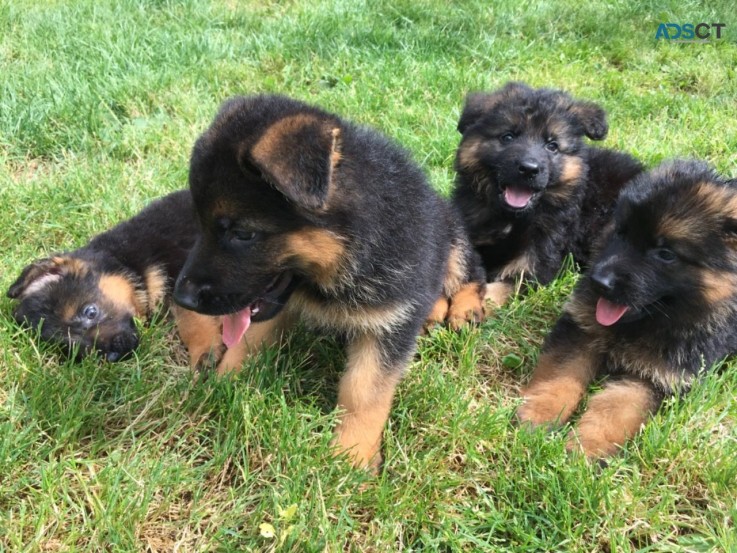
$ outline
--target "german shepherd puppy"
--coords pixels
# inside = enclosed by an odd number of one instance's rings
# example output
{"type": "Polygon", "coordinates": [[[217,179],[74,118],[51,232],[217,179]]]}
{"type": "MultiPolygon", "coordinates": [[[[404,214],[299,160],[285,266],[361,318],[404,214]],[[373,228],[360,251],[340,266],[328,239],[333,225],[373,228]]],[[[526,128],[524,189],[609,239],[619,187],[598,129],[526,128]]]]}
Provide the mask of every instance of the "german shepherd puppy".
{"type": "Polygon", "coordinates": [[[590,457],[609,456],[633,436],[666,397],[686,391],[700,373],[737,349],[737,182],[723,180],[701,162],[679,161],[664,164],[648,174],[637,176],[620,194],[613,221],[603,240],[602,249],[576,287],[562,315],[547,338],[531,381],[523,393],[525,400],[517,414],[521,421],[537,425],[566,422],[575,410],[593,379],[607,375],[603,390],[593,395],[569,440],[569,448],[580,448],[590,457]]]}
{"type": "Polygon", "coordinates": [[[26,267],[7,292],[8,296],[19,301],[14,310],[14,317],[20,323],[40,330],[41,339],[61,344],[68,353],[75,352],[80,356],[96,351],[110,361],[117,361],[134,350],[140,341],[134,319],[147,317],[164,299],[195,240],[197,231],[190,192],[185,190],[173,193],[153,203],[136,216],[95,237],[82,248],[35,261],[26,267]]]}
{"type": "Polygon", "coordinates": [[[608,132],[605,110],[593,103],[574,100],[565,92],[547,89],[534,89],[513,81],[494,93],[477,93],[468,96],[457,128],[462,136],[455,162],[457,177],[453,199],[463,216],[473,245],[481,255],[487,274],[487,297],[500,306],[513,292],[516,281],[547,284],[556,276],[566,255],[572,253],[577,262],[585,265],[590,253],[591,237],[596,236],[610,218],[618,192],[625,183],[642,170],[641,165],[628,155],[610,150],[591,148],[584,143],[583,137],[601,141],[608,132]]]}
{"type": "Polygon", "coordinates": [[[345,337],[348,367],[339,384],[338,404],[341,414],[334,441],[337,451],[349,451],[355,466],[379,466],[381,437],[396,387],[415,350],[416,338],[428,314],[440,295],[450,299],[450,317],[467,317],[482,306],[483,278],[453,207],[430,189],[422,172],[402,150],[375,131],[352,124],[322,110],[285,97],[262,95],[234,98],[224,103],[209,129],[196,141],[191,158],[190,186],[202,231],[175,285],[174,300],[183,307],[208,315],[223,316],[223,339],[226,345],[236,344],[251,322],[265,321],[275,329],[284,327],[285,313],[297,315],[309,324],[345,337]]]}

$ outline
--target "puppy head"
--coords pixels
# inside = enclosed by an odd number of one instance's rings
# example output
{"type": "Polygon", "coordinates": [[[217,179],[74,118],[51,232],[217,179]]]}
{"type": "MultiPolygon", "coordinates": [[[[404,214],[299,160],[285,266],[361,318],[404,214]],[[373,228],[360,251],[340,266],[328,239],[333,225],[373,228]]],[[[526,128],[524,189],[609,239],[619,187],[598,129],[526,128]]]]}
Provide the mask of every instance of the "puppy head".
{"type": "Polygon", "coordinates": [[[616,208],[614,225],[588,275],[588,282],[596,297],[596,319],[603,326],[623,324],[646,317],[663,319],[663,325],[673,325],[685,320],[693,323],[723,309],[733,309],[737,300],[737,187],[721,179],[703,163],[680,161],[664,164],[651,172],[637,177],[623,190],[616,208]]]}
{"type": "Polygon", "coordinates": [[[583,136],[599,141],[605,137],[608,129],[604,110],[595,104],[575,100],[561,90],[533,89],[521,83],[510,83],[494,93],[469,94],[457,128],[463,136],[456,160],[456,169],[477,184],[481,192],[498,201],[502,208],[511,212],[523,213],[532,211],[548,191],[551,199],[558,197],[564,199],[572,193],[570,189],[584,182],[585,168],[579,152],[583,146],[583,136]]]}
{"type": "Polygon", "coordinates": [[[224,339],[227,345],[241,338],[251,321],[267,320],[279,312],[301,281],[317,287],[328,286],[335,275],[343,253],[343,241],[326,227],[333,211],[341,153],[341,124],[335,117],[290,99],[276,96],[258,96],[231,100],[225,104],[211,126],[195,145],[190,166],[190,185],[202,232],[177,281],[174,292],[174,300],[184,307],[212,315],[224,315],[224,339]]]}
{"type": "Polygon", "coordinates": [[[138,337],[134,317],[142,314],[139,299],[131,279],[124,275],[100,272],[94,269],[94,263],[66,255],[59,255],[53,257],[41,259],[25,267],[16,281],[12,284],[7,292],[8,297],[19,301],[13,313],[17,322],[39,331],[43,340],[61,345],[67,353],[82,356],[96,351],[110,361],[118,361],[138,346],[138,337]]]}

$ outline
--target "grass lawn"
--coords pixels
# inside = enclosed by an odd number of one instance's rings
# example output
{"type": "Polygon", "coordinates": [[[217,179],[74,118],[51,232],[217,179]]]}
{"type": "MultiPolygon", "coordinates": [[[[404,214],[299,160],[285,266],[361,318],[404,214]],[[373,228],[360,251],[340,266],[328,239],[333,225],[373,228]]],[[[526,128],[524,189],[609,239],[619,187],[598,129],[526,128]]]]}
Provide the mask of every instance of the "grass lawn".
{"type": "MultiPolygon", "coordinates": [[[[343,355],[335,341],[302,330],[283,347],[252,358],[237,379],[194,383],[170,323],[163,317],[146,327],[136,359],[116,364],[65,362],[12,323],[10,299],[0,299],[0,551],[396,551],[737,551],[737,369],[729,362],[701,382],[685,400],[668,403],[644,432],[604,469],[565,455],[563,434],[520,431],[510,421],[547,329],[551,326],[576,278],[569,271],[556,284],[513,302],[479,327],[456,333],[440,329],[420,339],[419,352],[399,390],[385,437],[386,470],[374,479],[329,456],[332,411],[343,355]]],[[[725,174],[737,177],[737,18],[732,1],[541,0],[493,1],[393,0],[353,1],[0,0],[0,286],[4,291],[28,262],[49,252],[72,249],[162,194],[186,186],[189,149],[228,95],[257,92],[283,92],[380,129],[409,148],[442,193],[452,187],[457,118],[467,91],[494,89],[510,79],[559,88],[600,103],[609,113],[611,132],[604,144],[631,152],[650,166],[673,156],[706,158],[725,174]],[[724,22],[723,38],[702,45],[654,40],[659,22],[694,23],[724,22]]]]}

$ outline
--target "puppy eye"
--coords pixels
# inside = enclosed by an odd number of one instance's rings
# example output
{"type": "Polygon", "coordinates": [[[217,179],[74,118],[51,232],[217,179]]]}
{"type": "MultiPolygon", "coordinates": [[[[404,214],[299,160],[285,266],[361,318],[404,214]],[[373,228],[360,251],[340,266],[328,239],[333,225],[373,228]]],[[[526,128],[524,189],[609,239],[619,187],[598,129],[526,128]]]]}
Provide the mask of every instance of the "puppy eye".
{"type": "Polygon", "coordinates": [[[559,151],[559,144],[555,141],[550,141],[545,144],[545,149],[553,153],[555,153],[559,151]]]}
{"type": "Polygon", "coordinates": [[[98,307],[94,304],[87,304],[82,310],[82,316],[89,320],[94,320],[98,317],[99,313],[98,307]]]}
{"type": "Polygon", "coordinates": [[[671,263],[677,260],[677,255],[671,250],[667,248],[658,248],[653,251],[654,257],[658,260],[665,263],[671,263]]]}
{"type": "Polygon", "coordinates": [[[256,238],[258,234],[257,232],[243,229],[234,229],[232,232],[232,238],[241,242],[248,242],[252,241],[256,238]]]}
{"type": "Polygon", "coordinates": [[[503,144],[507,144],[512,142],[515,138],[514,134],[510,132],[504,134],[499,137],[499,141],[503,144]]]}

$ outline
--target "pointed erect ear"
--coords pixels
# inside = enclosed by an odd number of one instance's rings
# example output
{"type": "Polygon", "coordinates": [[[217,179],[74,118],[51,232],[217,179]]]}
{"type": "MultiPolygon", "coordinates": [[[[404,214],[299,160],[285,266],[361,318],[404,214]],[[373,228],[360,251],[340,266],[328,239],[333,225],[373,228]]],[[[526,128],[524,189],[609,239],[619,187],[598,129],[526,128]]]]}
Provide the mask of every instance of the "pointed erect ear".
{"type": "Polygon", "coordinates": [[[509,82],[501,89],[493,93],[472,93],[467,95],[463,111],[458,124],[457,129],[462,135],[467,128],[492,111],[500,104],[505,101],[510,101],[531,91],[530,87],[522,83],[516,82],[509,82]]]}
{"type": "Polygon", "coordinates": [[[38,260],[24,268],[18,278],[10,287],[7,292],[8,298],[18,299],[36,292],[48,285],[61,279],[64,271],[65,259],[61,257],[53,257],[38,260]]]}
{"type": "Polygon", "coordinates": [[[249,165],[255,166],[267,181],[295,204],[310,210],[319,210],[325,207],[331,188],[334,184],[334,173],[341,160],[341,130],[337,122],[323,119],[311,114],[299,114],[279,120],[268,129],[249,152],[240,152],[240,162],[246,170],[249,165]]]}
{"type": "Polygon", "coordinates": [[[583,127],[585,135],[592,140],[601,140],[605,138],[608,132],[608,125],[606,117],[606,113],[601,107],[594,103],[578,101],[570,105],[569,112],[573,113],[583,127]]]}

